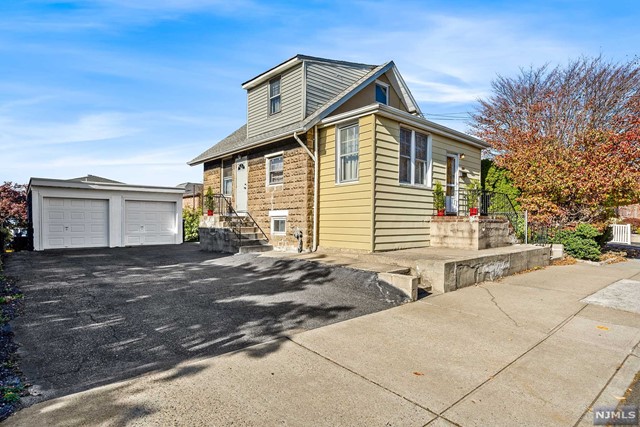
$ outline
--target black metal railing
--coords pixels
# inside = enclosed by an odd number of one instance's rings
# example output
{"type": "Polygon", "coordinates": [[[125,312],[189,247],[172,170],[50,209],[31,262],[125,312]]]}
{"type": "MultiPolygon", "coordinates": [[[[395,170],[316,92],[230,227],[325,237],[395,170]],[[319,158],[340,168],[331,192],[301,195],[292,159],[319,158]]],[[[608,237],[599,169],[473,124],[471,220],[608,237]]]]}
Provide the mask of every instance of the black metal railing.
{"type": "Polygon", "coordinates": [[[240,246],[242,246],[243,241],[242,232],[242,227],[255,227],[260,233],[264,241],[269,242],[268,236],[251,215],[249,212],[244,212],[240,215],[233,207],[232,200],[228,197],[222,194],[214,194],[211,202],[207,201],[207,196],[204,197],[203,204],[203,212],[214,211],[211,213],[220,215],[227,224],[228,226],[236,236],[240,246]],[[214,209],[209,209],[211,207],[214,209]]]}
{"type": "Polygon", "coordinates": [[[484,190],[469,190],[464,188],[460,188],[455,195],[445,195],[445,211],[446,215],[460,216],[469,216],[471,209],[477,209],[477,214],[484,217],[495,218],[503,218],[509,221],[518,239],[524,240],[525,226],[524,213],[516,209],[512,200],[507,194],[484,190]]]}

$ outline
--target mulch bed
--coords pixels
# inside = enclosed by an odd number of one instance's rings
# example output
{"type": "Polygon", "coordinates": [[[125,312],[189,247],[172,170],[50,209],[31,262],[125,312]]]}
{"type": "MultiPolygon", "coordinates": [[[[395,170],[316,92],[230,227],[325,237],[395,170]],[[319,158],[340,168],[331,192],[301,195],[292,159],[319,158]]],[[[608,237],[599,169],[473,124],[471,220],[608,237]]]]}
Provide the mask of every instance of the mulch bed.
{"type": "Polygon", "coordinates": [[[14,335],[9,324],[10,320],[14,319],[20,313],[22,305],[22,294],[15,284],[9,279],[2,274],[2,259],[0,259],[0,421],[4,420],[16,410],[20,404],[20,397],[28,395],[27,385],[23,380],[22,374],[17,365],[17,346],[12,339],[14,335]]]}

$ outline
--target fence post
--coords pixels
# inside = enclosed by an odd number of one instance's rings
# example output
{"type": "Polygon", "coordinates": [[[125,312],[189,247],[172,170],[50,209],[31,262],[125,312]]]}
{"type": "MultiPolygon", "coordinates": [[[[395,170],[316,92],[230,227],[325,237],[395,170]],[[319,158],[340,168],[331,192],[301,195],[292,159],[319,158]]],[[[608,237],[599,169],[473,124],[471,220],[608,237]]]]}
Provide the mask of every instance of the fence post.
{"type": "Polygon", "coordinates": [[[528,244],[528,212],[526,209],[524,212],[524,235],[525,235],[524,239],[524,243],[527,244],[528,244]]]}

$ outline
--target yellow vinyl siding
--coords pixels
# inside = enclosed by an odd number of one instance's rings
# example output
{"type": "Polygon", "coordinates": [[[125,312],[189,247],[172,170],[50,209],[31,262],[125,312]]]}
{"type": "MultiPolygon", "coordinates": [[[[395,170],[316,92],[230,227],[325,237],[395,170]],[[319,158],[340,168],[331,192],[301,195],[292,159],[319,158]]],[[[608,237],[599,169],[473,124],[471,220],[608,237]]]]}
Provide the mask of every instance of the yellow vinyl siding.
{"type": "Polygon", "coordinates": [[[357,250],[371,251],[372,229],[372,182],[373,160],[373,116],[367,116],[359,119],[359,151],[358,182],[336,184],[336,126],[331,126],[320,130],[319,137],[319,179],[320,183],[319,200],[319,227],[318,242],[321,247],[339,248],[357,250]]]}
{"type": "MultiPolygon", "coordinates": [[[[431,188],[413,186],[399,183],[399,149],[400,123],[376,115],[374,207],[374,251],[380,251],[410,248],[424,247],[429,245],[429,230],[430,218],[433,214],[433,197],[431,188]]],[[[480,178],[480,149],[432,133],[432,155],[433,181],[440,180],[444,185],[445,179],[447,153],[463,153],[466,157],[460,161],[461,170],[467,171],[469,175],[466,180],[460,179],[460,187],[463,188],[470,178],[480,178]]]]}

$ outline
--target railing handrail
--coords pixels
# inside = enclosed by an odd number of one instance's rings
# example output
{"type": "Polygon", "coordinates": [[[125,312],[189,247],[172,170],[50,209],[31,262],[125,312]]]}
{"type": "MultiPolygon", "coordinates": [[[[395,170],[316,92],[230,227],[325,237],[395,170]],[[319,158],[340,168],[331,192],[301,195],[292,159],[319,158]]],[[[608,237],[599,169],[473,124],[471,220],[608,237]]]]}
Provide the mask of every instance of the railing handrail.
{"type": "MultiPolygon", "coordinates": [[[[223,212],[220,205],[224,202],[226,210],[225,212],[229,214],[228,216],[243,220],[245,217],[245,215],[241,215],[233,208],[231,200],[221,193],[218,193],[213,195],[215,199],[219,199],[218,207],[218,211],[221,215],[223,212]]],[[[264,231],[250,214],[249,212],[244,212],[248,218],[252,221],[253,225],[258,229],[266,241],[269,242],[269,239],[267,235],[264,231]]],[[[232,225],[230,228],[238,238],[239,246],[242,246],[242,225],[236,227],[232,225]]]]}

